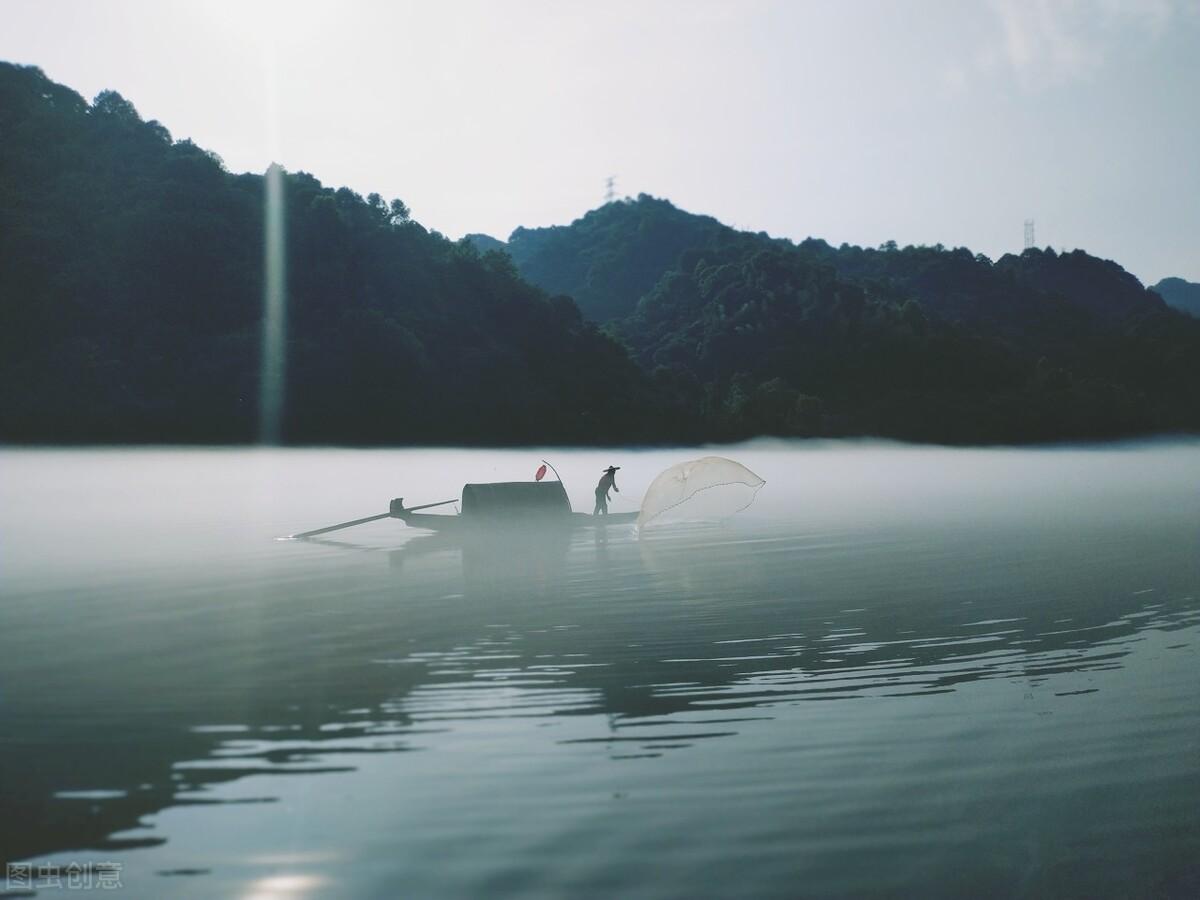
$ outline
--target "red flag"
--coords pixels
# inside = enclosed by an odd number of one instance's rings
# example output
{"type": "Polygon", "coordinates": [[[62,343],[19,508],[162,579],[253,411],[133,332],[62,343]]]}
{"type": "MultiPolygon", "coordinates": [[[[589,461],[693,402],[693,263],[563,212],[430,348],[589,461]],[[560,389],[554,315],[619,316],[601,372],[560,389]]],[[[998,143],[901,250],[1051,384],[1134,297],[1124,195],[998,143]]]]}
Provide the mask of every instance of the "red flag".
{"type": "Polygon", "coordinates": [[[543,463],[537,470],[535,474],[535,481],[540,482],[546,474],[547,470],[547,466],[543,463]]]}

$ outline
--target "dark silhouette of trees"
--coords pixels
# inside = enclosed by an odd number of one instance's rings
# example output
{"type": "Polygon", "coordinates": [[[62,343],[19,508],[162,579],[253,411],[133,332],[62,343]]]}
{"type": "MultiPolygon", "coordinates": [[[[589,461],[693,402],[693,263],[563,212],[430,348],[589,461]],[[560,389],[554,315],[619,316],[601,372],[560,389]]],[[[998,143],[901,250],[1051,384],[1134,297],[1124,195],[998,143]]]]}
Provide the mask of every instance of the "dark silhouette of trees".
{"type": "Polygon", "coordinates": [[[561,229],[517,230],[508,246],[522,276],[587,297],[661,390],[682,407],[700,411],[705,436],[730,439],[754,435],[881,435],[942,442],[1000,442],[1075,439],[1200,428],[1200,371],[1186,362],[1200,350],[1200,328],[1174,312],[1118,265],[1083,253],[1033,249],[995,261],[963,248],[899,246],[891,240],[874,249],[810,239],[800,244],[739,232],[643,195],[635,201],[610,204],[561,229]],[[643,261],[636,281],[619,282],[596,263],[616,258],[643,261]]]}
{"type": "MultiPolygon", "coordinates": [[[[256,436],[262,299],[263,177],[228,173],[217,156],[140,119],[131,102],[107,90],[90,105],[34,68],[0,65],[0,371],[0,439],[33,441],[245,441],[256,436]]],[[[285,181],[289,300],[285,437],[302,442],[488,442],[647,440],[662,436],[650,382],[614,341],[583,320],[568,297],[550,297],[519,277],[509,257],[450,242],[415,223],[403,201],[327,188],[309,174],[294,173],[285,181]]]]}
{"type": "MultiPolygon", "coordinates": [[[[712,218],[692,215],[679,210],[668,202],[642,194],[634,201],[615,201],[591,211],[568,226],[514,230],[505,247],[523,276],[550,292],[572,295],[586,317],[602,323],[630,315],[639,297],[651,289],[665,270],[672,267],[682,252],[690,248],[705,246],[733,231],[712,218]]],[[[485,236],[471,236],[483,246],[494,239],[485,236]]]]}
{"type": "MultiPolygon", "coordinates": [[[[1200,322],[1172,309],[1117,265],[1082,253],[1032,249],[994,261],[963,248],[833,245],[811,238],[798,244],[733,229],[646,195],[604,205],[566,227],[516,230],[506,244],[478,234],[454,243],[420,226],[402,200],[326,187],[305,172],[285,175],[288,299],[285,439],[304,442],[393,443],[635,442],[734,439],[755,435],[878,435],[938,442],[1007,442],[1076,439],[1200,429],[1200,322]]],[[[263,282],[264,178],[229,172],[218,156],[141,119],[132,103],[110,90],[90,104],[31,67],[0,66],[0,439],[22,441],[247,441],[257,434],[263,282]]]]}
{"type": "Polygon", "coordinates": [[[1169,306],[1200,319],[1200,284],[1189,282],[1179,277],[1170,277],[1161,280],[1155,285],[1151,289],[1162,297],[1169,306]]]}

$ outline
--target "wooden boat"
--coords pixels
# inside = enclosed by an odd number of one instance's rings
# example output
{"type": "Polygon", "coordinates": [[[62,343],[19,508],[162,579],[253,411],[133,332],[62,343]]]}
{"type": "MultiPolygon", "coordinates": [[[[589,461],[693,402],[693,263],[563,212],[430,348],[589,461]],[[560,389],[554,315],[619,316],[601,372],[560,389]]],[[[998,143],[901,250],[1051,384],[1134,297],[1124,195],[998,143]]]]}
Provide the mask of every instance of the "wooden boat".
{"type": "Polygon", "coordinates": [[[461,500],[461,512],[454,514],[425,513],[417,511],[458,502],[452,500],[406,508],[403,498],[392,499],[388,516],[402,520],[409,527],[438,531],[459,531],[478,528],[491,530],[514,527],[558,528],[601,527],[635,523],[638,516],[636,512],[595,515],[573,511],[562,483],[558,481],[507,482],[464,485],[461,500]]]}
{"type": "Polygon", "coordinates": [[[405,507],[403,498],[392,499],[388,512],[293,535],[288,538],[309,538],[384,518],[397,518],[410,527],[452,534],[499,534],[521,528],[533,528],[565,533],[580,527],[603,528],[640,522],[644,525],[664,513],[681,506],[697,494],[710,489],[742,485],[750,490],[749,499],[736,508],[730,507],[723,515],[728,516],[747,507],[765,481],[734,460],[711,456],[674,465],[659,474],[649,486],[639,512],[593,515],[574,511],[556,470],[544,460],[533,482],[507,482],[464,485],[461,499],[405,507]],[[422,511],[461,502],[461,510],[453,514],[426,513],[422,511]],[[554,472],[557,481],[541,481],[548,468],[554,472]]]}
{"type": "Polygon", "coordinates": [[[287,539],[304,539],[387,518],[399,519],[409,527],[452,534],[499,532],[522,528],[558,531],[583,527],[604,527],[636,523],[639,513],[633,512],[594,516],[573,511],[561,481],[536,481],[471,484],[464,485],[461,500],[448,500],[405,508],[403,498],[392,499],[388,512],[291,535],[287,539]],[[461,511],[454,514],[427,513],[423,510],[460,503],[461,511]]]}

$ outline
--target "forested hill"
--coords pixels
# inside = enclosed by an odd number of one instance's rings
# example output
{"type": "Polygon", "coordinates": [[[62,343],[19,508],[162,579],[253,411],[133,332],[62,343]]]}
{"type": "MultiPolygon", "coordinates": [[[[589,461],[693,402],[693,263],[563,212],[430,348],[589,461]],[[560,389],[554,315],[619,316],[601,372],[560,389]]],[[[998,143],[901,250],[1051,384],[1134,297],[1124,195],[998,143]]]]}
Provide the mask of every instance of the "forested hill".
{"type": "Polygon", "coordinates": [[[1193,283],[1177,277],[1171,277],[1160,280],[1152,289],[1161,296],[1168,305],[1187,313],[1193,317],[1200,318],[1200,283],[1193,283]]]}
{"type": "MultiPolygon", "coordinates": [[[[90,103],[31,67],[0,66],[0,441],[246,441],[257,435],[262,308],[263,176],[227,172],[218,156],[141,119],[132,104],[112,91],[90,103]]],[[[552,298],[519,277],[508,257],[450,241],[412,221],[403,203],[325,187],[309,174],[286,176],[289,309],[285,440],[312,442],[512,442],[640,440],[662,437],[666,419],[653,403],[646,379],[618,344],[586,323],[569,298],[552,298]]]]}
{"type": "Polygon", "coordinates": [[[994,261],[963,248],[830,245],[816,238],[798,244],[737,231],[644,196],[603,206],[564,228],[514,232],[509,249],[522,275],[551,289],[590,297],[587,307],[620,335],[660,389],[702,412],[706,433],[723,438],[757,433],[830,435],[875,434],[930,441],[983,442],[1059,440],[1200,429],[1200,325],[1175,312],[1118,265],[1078,251],[1029,250],[994,261]],[[618,281],[616,259],[640,261],[637,280],[618,281]]]}
{"type": "MultiPolygon", "coordinates": [[[[1088,438],[1200,429],[1200,322],[1173,310],[1115,264],[1085,254],[1034,250],[992,261],[961,248],[832,246],[812,238],[800,244],[737,231],[648,196],[606,205],[563,228],[517,230],[505,245],[479,234],[455,243],[416,224],[403,202],[326,187],[310,174],[285,175],[288,301],[285,439],[294,442],[369,443],[611,442],[729,440],[764,434],[807,436],[873,435],[943,442],[1010,442],[1088,438]],[[571,296],[606,329],[587,323],[571,296]]],[[[0,64],[0,441],[246,442],[257,437],[262,307],[264,177],[229,173],[216,155],[141,119],[132,103],[107,90],[90,103],[33,68],[0,64]]]]}
{"type": "MultiPolygon", "coordinates": [[[[714,219],[682,212],[667,201],[641,195],[636,202],[613,202],[594,210],[567,226],[514,230],[505,247],[523,276],[551,293],[571,295],[588,318],[602,323],[631,314],[637,302],[677,260],[686,249],[707,246],[735,236],[736,232],[714,219]]],[[[497,249],[495,239],[482,234],[467,236],[481,248],[497,249]]]]}
{"type": "MultiPolygon", "coordinates": [[[[665,200],[642,194],[635,199],[610,202],[566,226],[533,229],[517,228],[505,244],[487,235],[467,235],[466,240],[483,250],[505,249],[523,277],[551,292],[575,297],[586,316],[602,323],[627,317],[664,274],[678,269],[684,251],[720,250],[731,246],[795,248],[793,242],[759,233],[738,232],[710,217],[684,212],[665,200]]],[[[1006,274],[1025,288],[1066,300],[1086,311],[1111,320],[1163,307],[1161,301],[1118,265],[1077,251],[1061,255],[1050,251],[1005,256],[995,263],[960,248],[928,247],[900,248],[892,241],[876,249],[844,244],[837,248],[817,238],[798,245],[808,258],[830,265],[843,280],[887,288],[892,294],[954,309],[957,314],[1019,321],[1026,311],[1008,307],[996,293],[1008,295],[1007,281],[992,276],[1006,274]]],[[[1179,278],[1159,283],[1177,293],[1179,278]]]]}

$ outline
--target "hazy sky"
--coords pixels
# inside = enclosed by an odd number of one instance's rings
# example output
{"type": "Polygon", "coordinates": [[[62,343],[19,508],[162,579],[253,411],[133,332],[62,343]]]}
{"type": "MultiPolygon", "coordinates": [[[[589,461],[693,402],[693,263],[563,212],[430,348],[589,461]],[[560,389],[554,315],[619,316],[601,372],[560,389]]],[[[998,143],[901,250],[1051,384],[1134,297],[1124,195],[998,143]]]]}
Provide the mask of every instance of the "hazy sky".
{"type": "Polygon", "coordinates": [[[489,2],[223,2],[0,0],[0,59],[35,64],[90,99],[104,87],[121,91],[143,115],[221,155],[231,170],[263,171],[272,159],[334,185],[403,198],[420,222],[454,237],[477,230],[505,238],[514,226],[565,223],[602,202],[605,176],[615,174],[620,195],[647,192],[743,228],[799,239],[813,234],[835,243],[944,243],[996,255],[1021,248],[1023,220],[1035,218],[1038,245],[1082,249],[1117,260],[1147,283],[1172,274],[1200,280],[1200,0],[1035,0],[859,2],[493,0],[489,2]]]}

